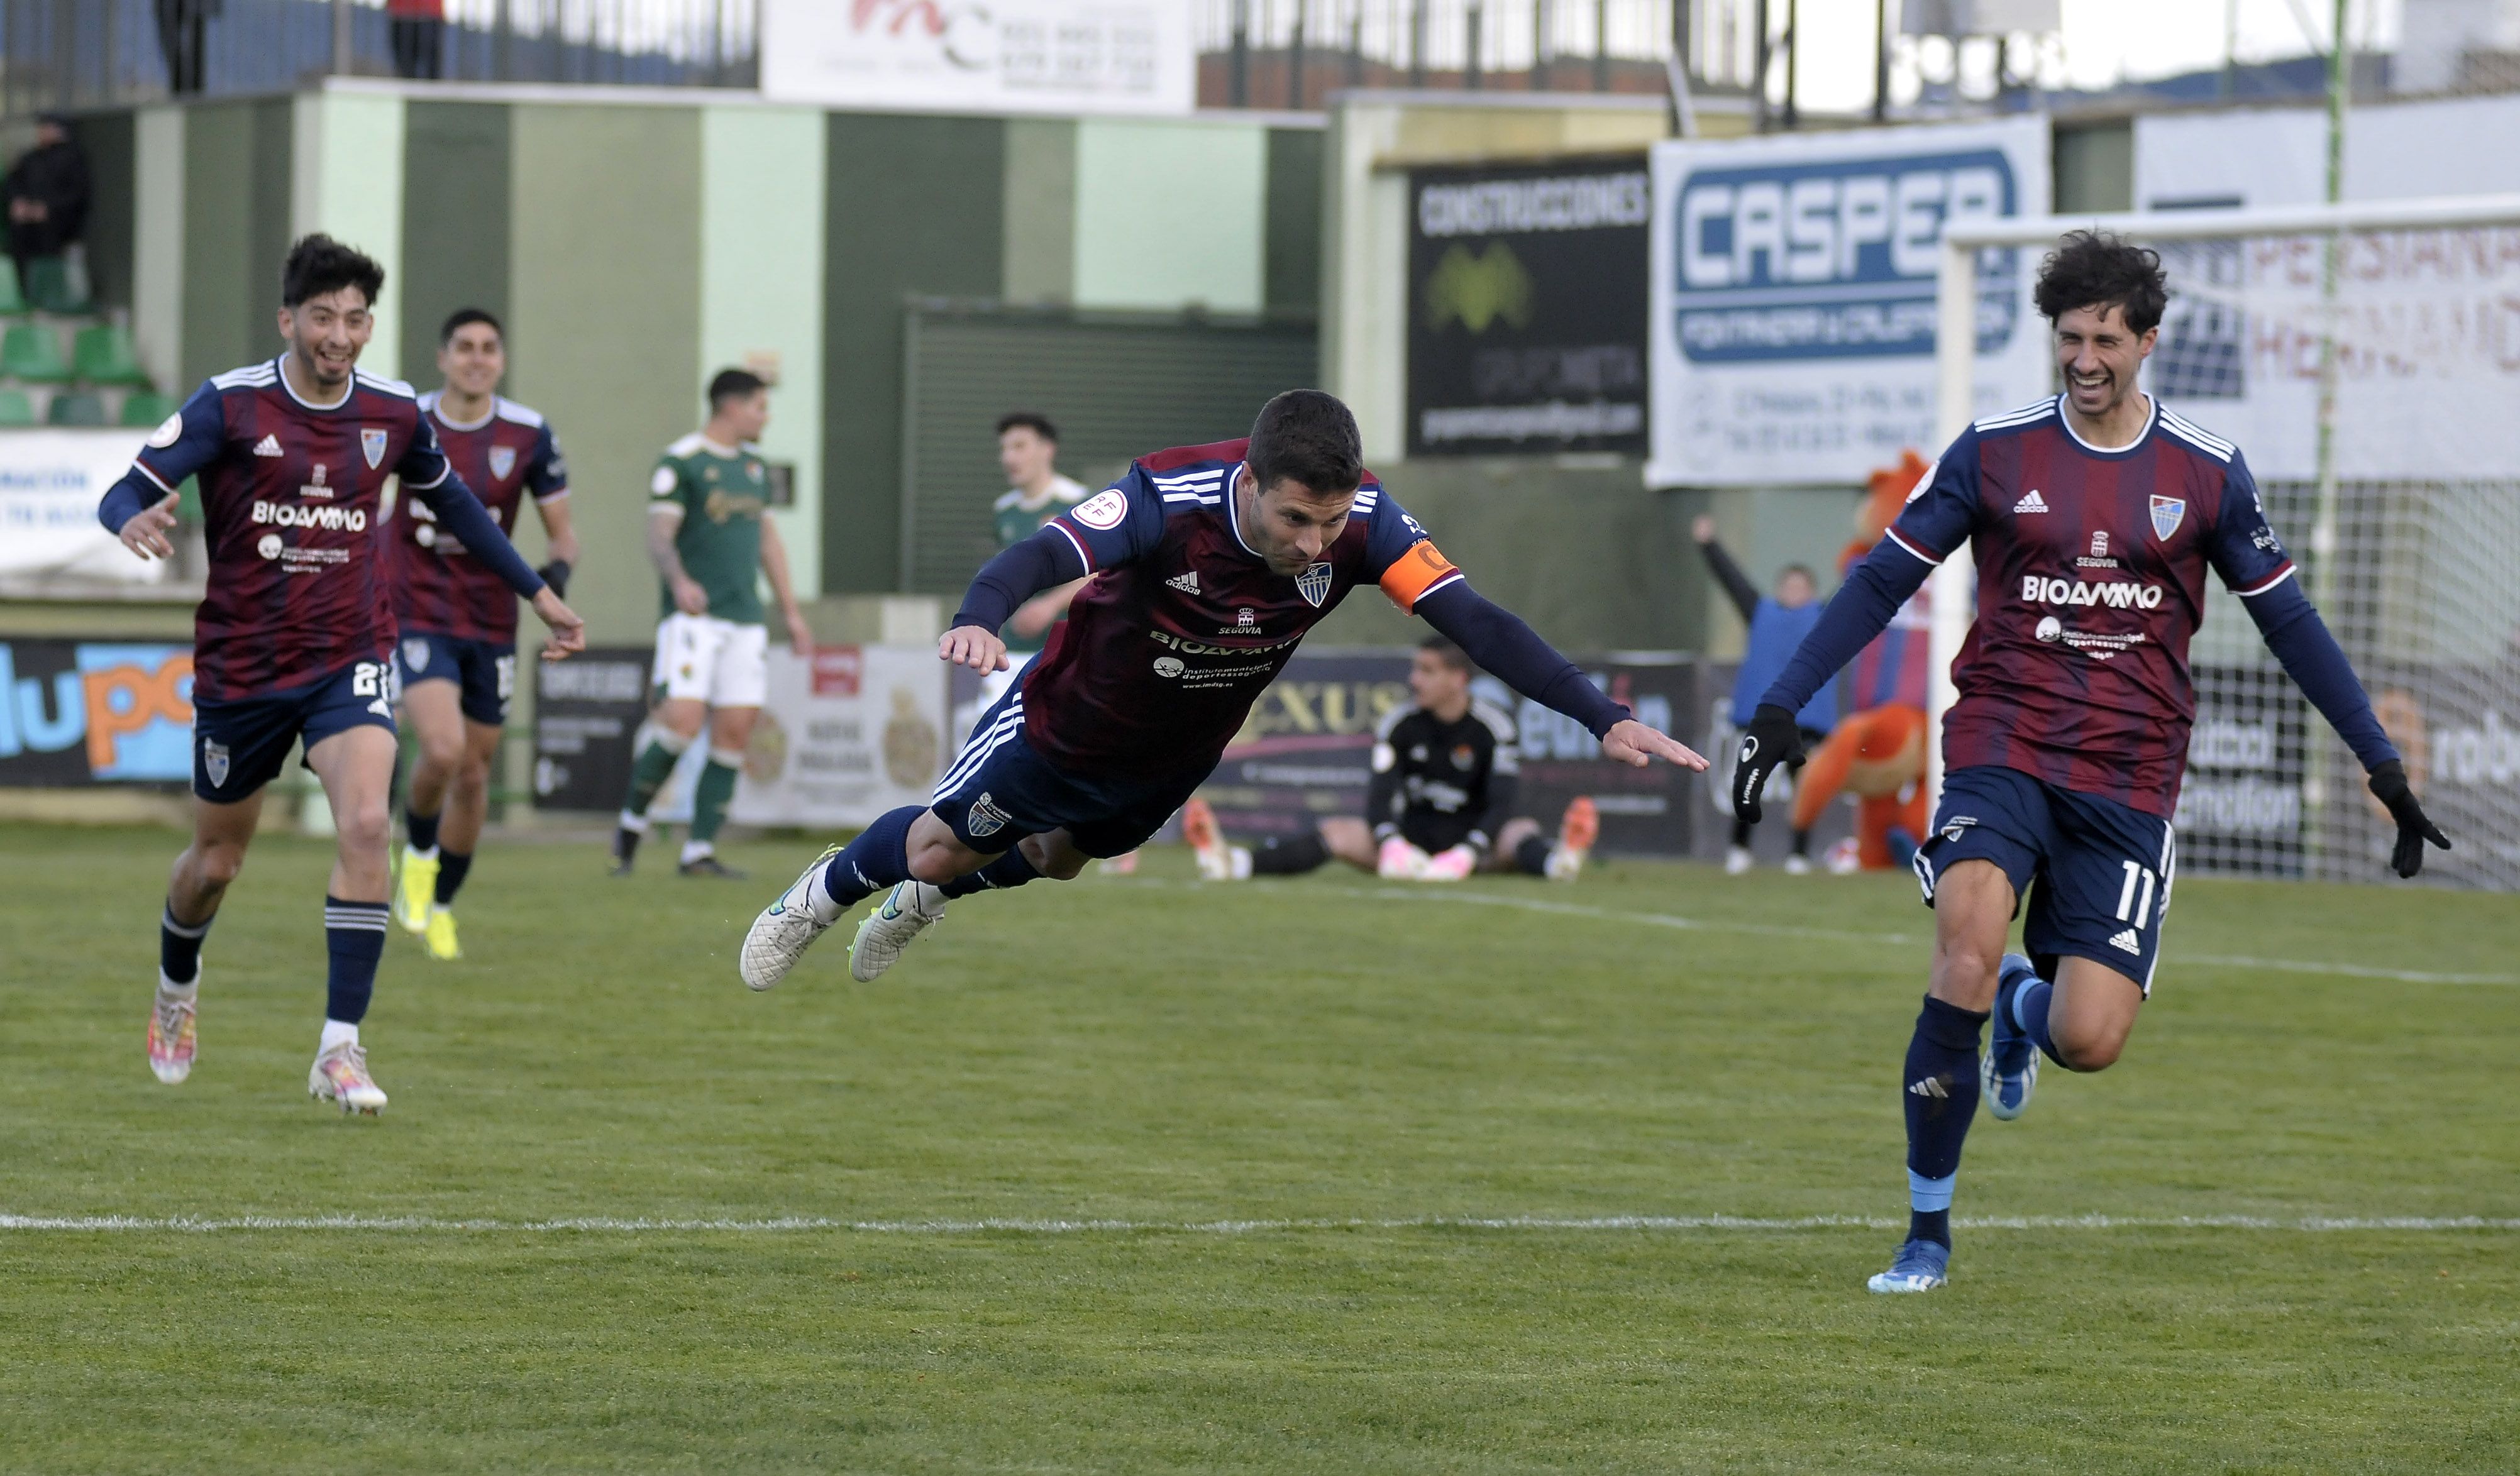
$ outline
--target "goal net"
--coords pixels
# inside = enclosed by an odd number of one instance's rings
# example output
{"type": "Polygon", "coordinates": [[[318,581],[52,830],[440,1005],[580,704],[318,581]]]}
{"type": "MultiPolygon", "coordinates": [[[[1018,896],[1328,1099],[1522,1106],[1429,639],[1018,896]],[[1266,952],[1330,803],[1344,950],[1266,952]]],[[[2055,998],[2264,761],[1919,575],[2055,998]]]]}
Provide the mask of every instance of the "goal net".
{"type": "MultiPolygon", "coordinates": [[[[2424,877],[2476,888],[2520,889],[2520,196],[2279,210],[2144,212],[2097,219],[1971,223],[1947,239],[1943,282],[1942,404],[1948,433],[1988,407],[1969,405],[1969,313],[1982,276],[2032,270],[2061,230],[2095,223],[2160,252],[2173,295],[2142,386],[2200,426],[2239,445],[2305,586],[2356,666],[2426,806],[2456,849],[2428,853],[2424,877]]],[[[2385,877],[2394,831],[2362,783],[2361,768],[2269,654],[2240,602],[2210,576],[2208,616],[2189,652],[2198,710],[2176,822],[2183,870],[2371,881],[2385,877]]],[[[1971,595],[1962,569],[1936,590],[1938,673],[1965,631],[1971,595]]]]}

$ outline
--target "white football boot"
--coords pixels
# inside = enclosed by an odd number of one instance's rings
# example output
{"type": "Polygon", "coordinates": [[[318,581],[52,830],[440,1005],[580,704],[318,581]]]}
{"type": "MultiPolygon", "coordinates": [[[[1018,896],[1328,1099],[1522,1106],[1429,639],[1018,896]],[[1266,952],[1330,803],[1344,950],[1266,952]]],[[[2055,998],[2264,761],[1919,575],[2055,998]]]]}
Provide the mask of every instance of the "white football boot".
{"type": "Polygon", "coordinates": [[[310,1069],[308,1085],[312,1097],[337,1103],[345,1114],[379,1115],[387,1103],[387,1097],[369,1073],[363,1046],[346,1041],[321,1052],[310,1069]]]}
{"type": "Polygon", "coordinates": [[[859,982],[873,982],[896,962],[909,944],[943,916],[947,900],[935,885],[908,879],[894,886],[861,922],[850,946],[851,976],[859,982]]]}
{"type": "Polygon", "coordinates": [[[818,915],[817,906],[830,907],[818,880],[841,846],[830,846],[752,921],[740,952],[740,974],[747,987],[757,992],[772,989],[785,978],[813,942],[839,918],[835,908],[829,919],[818,915]]]}
{"type": "Polygon", "coordinates": [[[148,1033],[148,1057],[153,1074],[163,1084],[174,1085],[185,1082],[195,1061],[198,997],[201,974],[197,971],[193,986],[180,988],[170,983],[161,969],[148,1033]]]}

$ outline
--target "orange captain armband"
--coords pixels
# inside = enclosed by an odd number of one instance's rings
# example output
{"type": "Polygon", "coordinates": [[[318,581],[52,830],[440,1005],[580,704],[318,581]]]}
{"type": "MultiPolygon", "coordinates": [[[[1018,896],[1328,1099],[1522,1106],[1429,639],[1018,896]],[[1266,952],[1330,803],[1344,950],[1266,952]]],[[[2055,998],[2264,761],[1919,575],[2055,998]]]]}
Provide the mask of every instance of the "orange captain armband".
{"type": "Polygon", "coordinates": [[[1429,540],[1419,539],[1384,572],[1379,582],[1380,589],[1405,613],[1413,613],[1418,601],[1435,587],[1461,577],[1460,571],[1429,540]]]}

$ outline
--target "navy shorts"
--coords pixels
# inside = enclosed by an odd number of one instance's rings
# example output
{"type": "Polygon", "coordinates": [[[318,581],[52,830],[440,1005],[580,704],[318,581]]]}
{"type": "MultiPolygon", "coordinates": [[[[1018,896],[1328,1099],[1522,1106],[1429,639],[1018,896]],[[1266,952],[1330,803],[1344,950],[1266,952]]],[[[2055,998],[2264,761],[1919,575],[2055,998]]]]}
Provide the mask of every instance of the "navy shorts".
{"type": "Polygon", "coordinates": [[[1961,860],[1987,860],[2002,868],[2016,892],[2016,913],[2026,898],[2025,949],[2045,976],[2053,977],[2053,962],[2062,955],[2090,959],[2137,980],[2148,996],[2175,873],[2175,837],[2169,821],[2109,799],[2064,789],[2004,766],[1973,766],[1947,775],[1933,832],[1912,860],[1928,906],[1932,906],[1937,876],[1961,860]]]}
{"type": "Polygon", "coordinates": [[[1006,851],[1026,836],[1065,828],[1077,849],[1090,857],[1106,858],[1134,851],[1165,825],[1208,777],[1205,771],[1160,779],[1074,776],[1056,769],[1028,743],[1023,727],[1023,689],[1017,685],[990,706],[936,787],[929,808],[969,848],[988,855],[1006,851]]]}
{"type": "Polygon", "coordinates": [[[357,662],[292,693],[234,701],[194,701],[194,792],[204,801],[229,805],[249,798],[280,774],[293,745],[301,739],[308,748],[337,734],[365,724],[395,732],[389,693],[390,667],[382,660],[357,662]]]}
{"type": "Polygon", "coordinates": [[[398,683],[403,691],[420,681],[444,680],[459,683],[461,712],[470,721],[498,727],[505,723],[515,684],[516,647],[513,642],[497,643],[406,630],[397,647],[398,683]]]}

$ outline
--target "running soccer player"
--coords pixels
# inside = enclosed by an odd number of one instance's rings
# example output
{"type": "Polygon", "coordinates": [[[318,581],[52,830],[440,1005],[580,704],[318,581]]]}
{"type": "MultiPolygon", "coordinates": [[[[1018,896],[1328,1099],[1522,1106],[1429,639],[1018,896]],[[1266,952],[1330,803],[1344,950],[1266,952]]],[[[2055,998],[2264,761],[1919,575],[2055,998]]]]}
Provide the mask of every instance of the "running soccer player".
{"type": "MultiPolygon", "coordinates": [[[[486,813],[489,779],[515,685],[516,599],[506,580],[443,529],[426,501],[405,502],[388,521],[401,706],[420,738],[421,757],[411,776],[394,915],[440,961],[461,957],[452,905],[470,870],[486,813]]],[[[532,496],[553,558],[538,574],[562,597],[580,549],[569,518],[566,468],[549,425],[538,413],[495,393],[505,370],[503,327],[493,315],[477,307],[452,313],[442,328],[437,363],[444,383],[419,400],[444,454],[504,533],[513,529],[521,498],[532,496]]]]}
{"type": "Polygon", "coordinates": [[[794,651],[810,655],[814,639],[794,597],[788,560],[775,523],[765,516],[769,491],[767,464],[750,448],[769,422],[767,381],[745,370],[727,369],[708,385],[709,419],[701,429],[669,445],[652,477],[647,543],[661,577],[662,617],[657,635],[652,681],[658,695],[650,741],[637,758],[612,848],[615,875],[629,875],[639,842],[650,827],[646,812],[704,725],[709,733],[707,758],[695,786],[693,819],[678,862],[681,875],[740,877],[715,857],[714,847],[766,690],[766,628],[756,576],[767,576],[794,651]]]}
{"type": "Polygon", "coordinates": [[[1160,452],[982,568],[939,646],[940,658],[991,672],[1007,661],[997,632],[1011,611],[1039,591],[1090,575],[1051,649],[983,719],[926,805],[898,808],[816,861],[756,918],[742,948],[741,974],[752,989],[772,988],[851,904],[881,891],[851,945],[851,975],[862,982],[878,977],[956,896],[1078,874],[1089,859],[1133,851],[1190,798],[1306,633],[1357,586],[1372,586],[1436,628],[1510,688],[1586,725],[1609,757],[1641,767],[1655,756],[1701,771],[1705,760],[1631,716],[1517,618],[1483,599],[1361,464],[1357,425],[1344,404],[1320,390],[1290,390],[1267,403],[1247,438],[1160,452]]]}
{"type": "Polygon", "coordinates": [[[378,1113],[387,1100],[370,1073],[360,1036],[387,928],[391,783],[397,754],[388,677],[396,633],[379,498],[388,475],[434,513],[436,524],[532,604],[551,630],[546,660],[583,649],[582,623],[518,555],[441,452],[411,385],[357,371],[384,275],[372,259],[320,234],[297,241],[286,261],[278,325],[288,349],[276,359],[213,377],[150,436],[132,468],[104,497],[99,519],[141,559],[170,557],[178,485],[199,474],[211,563],[205,596],[196,612],[194,839],[175,862],[161,927],[161,962],[148,1039],[149,1065],[161,1083],[182,1083],[195,1063],[201,946],[252,840],[266,786],[299,741],[332,808],[339,840],[324,909],[329,961],[328,1005],[308,1090],[347,1111],[378,1113]]]}
{"type": "Polygon", "coordinates": [[[1306,873],[1334,859],[1388,879],[1446,881],[1464,879],[1476,872],[1520,872],[1568,881],[1578,876],[1598,832],[1598,807],[1583,795],[1568,803],[1553,846],[1535,820],[1513,814],[1518,797],[1520,749],[1513,719],[1502,709],[1473,697],[1469,685],[1475,672],[1462,649],[1443,636],[1431,636],[1414,652],[1409,681],[1414,702],[1393,707],[1378,724],[1372,747],[1365,816],[1324,816],[1312,829],[1252,848],[1228,843],[1208,802],[1193,796],[1183,809],[1184,834],[1206,880],[1240,880],[1259,875],[1306,873]]]}
{"type": "Polygon", "coordinates": [[[2167,301],[2157,255],[2107,234],[2074,232],[2044,262],[2035,300],[2050,324],[2064,393],[1975,424],[1953,442],[1764,697],[1741,743],[1733,800],[1755,819],[1761,784],[1799,750],[1795,710],[1886,624],[1937,563],[1967,542],[1979,568],[1978,616],[1952,671],[1958,694],[1943,728],[1946,780],[1932,834],[1913,861],[1937,927],[1929,986],[1902,1072],[1912,1213],[1908,1238],[1871,1291],[1921,1292],[1945,1283],[1951,1250],[1949,1214],[1963,1140],[1982,1094],[1999,1121],[2018,1118],[2029,1103],[2042,1055],[2068,1071],[2100,1071],[2119,1058],[2149,991],[2175,872],[2174,815],[2194,711],[2187,645],[2203,614],[2208,566],[2241,599],[2273,654],[2359,758],[2399,829],[2392,864],[2402,877],[2420,871],[2424,845],[2450,846],[2423,813],[2354,672],[2295,578],[2239,450],[2169,410],[2136,386],[2167,301]],[[2027,901],[2024,954],[2005,953],[2010,920],[2027,901]],[[1979,1060],[1980,1030],[1993,1015],[1993,1048],[1979,1060]]]}

